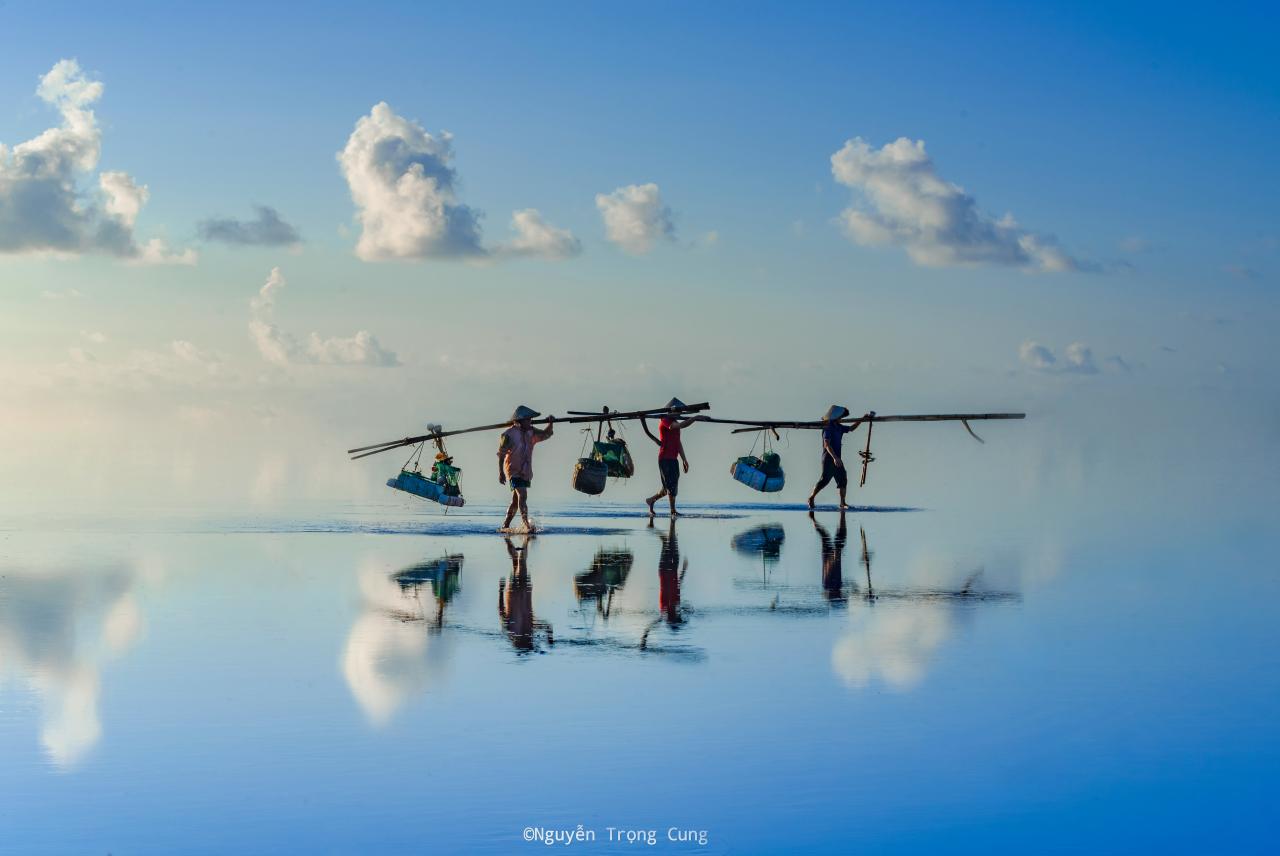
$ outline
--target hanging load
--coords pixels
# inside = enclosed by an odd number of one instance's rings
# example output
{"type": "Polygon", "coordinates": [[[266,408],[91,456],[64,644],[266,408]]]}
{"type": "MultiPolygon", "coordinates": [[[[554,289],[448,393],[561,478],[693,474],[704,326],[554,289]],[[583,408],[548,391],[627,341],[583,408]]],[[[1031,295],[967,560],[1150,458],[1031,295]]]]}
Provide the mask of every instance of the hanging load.
{"type": "Polygon", "coordinates": [[[780,463],[780,457],[776,452],[768,451],[758,457],[751,455],[741,457],[736,460],[731,469],[732,478],[757,491],[769,493],[782,490],[785,483],[785,475],[780,463]]]}
{"type": "Polygon", "coordinates": [[[584,428],[584,454],[589,441],[592,450],[579,459],[573,471],[572,485],[575,490],[588,495],[595,496],[603,493],[609,477],[620,478],[629,478],[634,475],[635,469],[626,441],[617,434],[610,418],[611,412],[607,406],[601,412],[602,419],[595,429],[595,439],[591,440],[592,428],[584,428]],[[608,426],[607,435],[604,428],[607,422],[608,426]]]}
{"type": "MultiPolygon", "coordinates": [[[[446,452],[442,438],[435,436],[434,441],[438,451],[428,477],[420,471],[420,457],[425,444],[419,443],[413,455],[405,462],[399,475],[387,481],[388,486],[438,503],[447,507],[462,507],[465,502],[460,489],[460,479],[461,469],[453,465],[453,458],[446,452]]],[[[440,426],[431,425],[427,428],[435,434],[440,434],[440,426]]]]}
{"type": "Polygon", "coordinates": [[[614,436],[611,428],[609,438],[604,441],[595,441],[593,445],[592,458],[605,464],[608,476],[618,478],[630,478],[635,472],[634,464],[625,440],[614,436]]]}
{"type": "Polygon", "coordinates": [[[607,464],[593,457],[585,457],[579,459],[573,471],[572,484],[573,488],[582,493],[593,496],[601,494],[604,490],[609,474],[607,464]]]}

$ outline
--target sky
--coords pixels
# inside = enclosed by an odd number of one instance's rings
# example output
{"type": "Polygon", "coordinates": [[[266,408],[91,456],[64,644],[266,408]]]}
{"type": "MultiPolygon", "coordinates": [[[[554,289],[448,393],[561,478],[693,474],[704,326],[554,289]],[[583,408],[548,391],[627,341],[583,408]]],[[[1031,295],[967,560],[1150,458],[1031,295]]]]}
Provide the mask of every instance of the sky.
{"type": "MultiPolygon", "coordinates": [[[[1276,208],[1280,75],[1270,54],[1277,30],[1263,3],[1204,8],[1147,4],[914,4],[653,4],[641,10],[592,4],[424,8],[415,4],[320,5],[310,10],[124,4],[105,9],[0,3],[0,410],[0,499],[7,508],[197,502],[258,507],[300,498],[337,502],[382,497],[399,461],[347,462],[343,449],[416,432],[431,420],[455,427],[502,420],[518,402],[544,411],[710,400],[721,417],[815,418],[836,400],[856,411],[1027,410],[1026,425],[993,427],[980,466],[1021,473],[1046,454],[1092,455],[1142,479],[1194,448],[1245,450],[1246,474],[1272,463],[1280,418],[1274,338],[1280,230],[1276,208]]],[[[980,452],[959,430],[906,429],[883,440],[898,457],[870,500],[942,495],[961,472],[945,463],[980,452]]],[[[734,490],[722,476],[741,439],[699,428],[690,487],[708,502],[734,490]]],[[[469,497],[498,502],[490,437],[455,443],[469,497]]],[[[543,496],[564,497],[581,438],[566,429],[541,457],[543,496]]],[[[816,475],[817,452],[792,437],[791,492],[816,475]]],[[[648,484],[616,493],[638,501],[648,484]]]]}

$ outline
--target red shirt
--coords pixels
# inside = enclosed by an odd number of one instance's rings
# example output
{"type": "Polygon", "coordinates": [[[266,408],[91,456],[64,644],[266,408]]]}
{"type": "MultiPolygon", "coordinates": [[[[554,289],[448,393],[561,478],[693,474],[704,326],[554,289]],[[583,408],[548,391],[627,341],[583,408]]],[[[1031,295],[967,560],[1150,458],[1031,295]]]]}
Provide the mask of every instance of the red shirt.
{"type": "Polygon", "coordinates": [[[674,419],[664,416],[659,422],[658,428],[659,442],[658,460],[674,460],[678,459],[682,451],[680,435],[681,430],[674,419]]]}

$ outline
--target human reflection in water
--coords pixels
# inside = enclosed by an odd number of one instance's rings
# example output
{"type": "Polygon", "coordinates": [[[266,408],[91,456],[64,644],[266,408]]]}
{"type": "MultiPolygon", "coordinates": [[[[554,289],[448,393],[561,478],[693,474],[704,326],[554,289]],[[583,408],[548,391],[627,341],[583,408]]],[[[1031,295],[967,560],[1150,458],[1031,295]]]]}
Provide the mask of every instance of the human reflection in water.
{"type": "Polygon", "coordinates": [[[688,567],[687,558],[682,567],[676,528],[676,522],[673,517],[669,522],[666,534],[656,529],[651,519],[648,527],[654,530],[661,542],[658,570],[659,582],[659,605],[661,616],[646,626],[641,638],[640,649],[647,648],[649,635],[653,628],[665,621],[672,630],[678,630],[684,621],[681,605],[681,595],[680,590],[684,575],[688,567]]]}
{"type": "MultiPolygon", "coordinates": [[[[429,582],[436,606],[434,620],[428,620],[429,627],[437,633],[443,625],[446,606],[460,590],[460,575],[464,559],[463,554],[448,554],[443,557],[408,567],[396,572],[392,578],[400,588],[401,592],[420,601],[423,585],[429,582]]],[[[427,611],[423,608],[423,618],[427,611]]]]}
{"type": "Polygon", "coordinates": [[[844,588],[842,561],[847,539],[846,512],[842,509],[839,514],[838,522],[834,539],[826,528],[819,523],[813,511],[809,511],[809,517],[820,538],[822,559],[822,584],[826,599],[835,606],[842,606],[848,604],[844,588]]]}
{"type": "Polygon", "coordinates": [[[529,539],[526,535],[518,547],[509,536],[504,538],[507,550],[512,562],[512,572],[510,580],[499,580],[498,613],[508,637],[515,648],[522,653],[537,650],[535,635],[539,630],[543,631],[547,645],[554,645],[553,629],[549,623],[536,619],[533,612],[532,591],[527,565],[529,539]]]}

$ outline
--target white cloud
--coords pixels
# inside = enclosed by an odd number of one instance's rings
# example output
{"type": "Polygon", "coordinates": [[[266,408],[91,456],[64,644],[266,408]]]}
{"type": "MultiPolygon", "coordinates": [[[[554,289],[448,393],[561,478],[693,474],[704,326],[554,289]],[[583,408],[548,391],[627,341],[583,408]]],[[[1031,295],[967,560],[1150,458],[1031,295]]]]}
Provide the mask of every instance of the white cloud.
{"type": "Polygon", "coordinates": [[[338,159],[357,209],[361,232],[355,252],[364,261],[442,257],[472,257],[485,255],[480,242],[479,213],[458,201],[455,193],[456,171],[449,165],[453,158],[452,137],[447,131],[433,137],[419,124],[395,114],[385,101],[374,106],[370,114],[359,119],[338,159]]]}
{"type": "Polygon", "coordinates": [[[659,240],[673,240],[675,232],[670,209],[664,204],[658,184],[649,183],[642,185],[631,185],[620,187],[608,194],[597,194],[595,200],[604,222],[607,238],[628,253],[635,255],[642,255],[650,252],[659,240]]]}
{"type": "Polygon", "coordinates": [[[159,238],[152,238],[139,248],[136,255],[130,260],[132,264],[145,265],[170,265],[193,266],[198,262],[198,255],[194,249],[187,248],[180,251],[172,250],[164,240],[159,238]]]}
{"type": "Polygon", "coordinates": [[[382,347],[377,338],[367,331],[362,330],[350,337],[338,337],[322,338],[316,333],[311,333],[308,340],[307,354],[315,363],[344,365],[395,366],[400,364],[395,353],[382,347]]]}
{"type": "Polygon", "coordinates": [[[293,335],[281,329],[273,320],[278,296],[287,283],[278,267],[272,269],[265,283],[250,303],[249,332],[262,357],[268,362],[281,366],[293,364],[359,365],[382,367],[392,367],[400,365],[397,355],[384,347],[372,333],[362,329],[350,337],[335,337],[323,338],[317,333],[311,333],[304,349],[293,335]]]}
{"type": "Polygon", "coordinates": [[[1026,341],[1020,346],[1019,355],[1022,362],[1032,368],[1039,370],[1050,370],[1056,362],[1056,357],[1050,349],[1034,341],[1026,341]]]}
{"type": "Polygon", "coordinates": [[[147,185],[138,185],[134,179],[126,173],[118,171],[102,172],[99,178],[100,186],[107,197],[105,207],[108,213],[116,217],[127,226],[132,227],[136,221],[138,214],[149,198],[149,191],[147,185]]]}
{"type": "MultiPolygon", "coordinates": [[[[1072,342],[1064,348],[1061,362],[1051,349],[1037,342],[1028,340],[1022,343],[1019,349],[1019,358],[1025,365],[1034,370],[1045,373],[1096,375],[1100,370],[1096,362],[1091,348],[1083,342],[1072,342]]],[[[1106,360],[1108,365],[1119,370],[1128,371],[1130,366],[1118,355],[1114,355],[1106,360]]]]}
{"type": "Polygon", "coordinates": [[[81,330],[81,336],[88,341],[95,344],[103,344],[107,342],[108,338],[104,333],[96,331],[91,331],[81,330]]]}
{"type": "Polygon", "coordinates": [[[1033,271],[1050,272],[1092,269],[1096,266],[1074,259],[1057,246],[1053,238],[1025,230],[1009,215],[996,220],[978,210],[976,201],[960,187],[940,178],[921,141],[912,141],[903,137],[876,150],[859,137],[850,140],[830,158],[834,180],[860,193],[866,207],[849,207],[840,216],[847,235],[858,244],[902,246],[916,264],[936,267],[985,264],[1011,265],[1033,271]]]}
{"type": "Polygon", "coordinates": [[[516,236],[501,249],[504,254],[516,256],[529,256],[555,260],[569,258],[581,253],[581,243],[569,230],[558,228],[546,222],[538,210],[530,208],[513,212],[511,226],[516,236]]]}
{"type": "Polygon", "coordinates": [[[60,113],[61,124],[11,148],[0,143],[0,253],[38,253],[67,256],[89,253],[104,253],[145,263],[195,263],[194,252],[172,252],[157,238],[140,247],[133,231],[138,214],[148,198],[148,189],[122,171],[107,171],[99,174],[96,192],[80,189],[79,180],[98,166],[101,146],[101,131],[91,106],[102,96],[103,83],[87,78],[75,61],[63,59],[41,78],[37,95],[60,113]]]}

